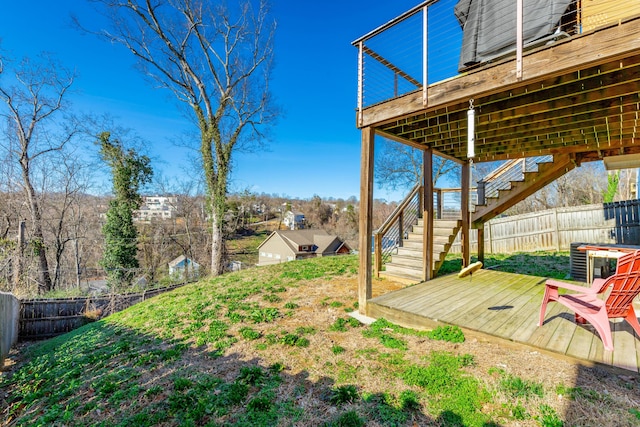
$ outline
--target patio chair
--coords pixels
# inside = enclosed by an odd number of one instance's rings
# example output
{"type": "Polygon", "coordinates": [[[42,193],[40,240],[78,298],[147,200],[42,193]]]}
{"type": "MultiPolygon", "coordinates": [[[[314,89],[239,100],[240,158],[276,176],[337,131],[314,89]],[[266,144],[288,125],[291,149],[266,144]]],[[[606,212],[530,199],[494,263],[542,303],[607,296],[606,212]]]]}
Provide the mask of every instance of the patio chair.
{"type": "Polygon", "coordinates": [[[551,279],[547,280],[541,308],[538,326],[542,326],[548,301],[557,301],[575,312],[576,323],[583,323],[587,321],[593,325],[604,343],[605,350],[613,351],[613,342],[609,318],[624,318],[632,327],[640,338],[640,325],[632,304],[634,299],[640,292],[640,250],[619,257],[615,274],[605,279],[595,279],[591,287],[579,286],[551,279]],[[558,291],[559,287],[580,293],[560,295],[558,291]],[[611,288],[606,299],[598,298],[611,288]]]}

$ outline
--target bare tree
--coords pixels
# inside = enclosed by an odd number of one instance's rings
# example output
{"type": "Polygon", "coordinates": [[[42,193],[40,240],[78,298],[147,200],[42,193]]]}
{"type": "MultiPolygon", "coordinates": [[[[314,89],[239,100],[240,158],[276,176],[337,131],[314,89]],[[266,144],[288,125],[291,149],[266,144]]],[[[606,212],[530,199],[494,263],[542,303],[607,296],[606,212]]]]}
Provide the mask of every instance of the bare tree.
{"type": "MultiPolygon", "coordinates": [[[[59,289],[63,279],[63,272],[71,270],[65,262],[65,256],[69,251],[69,246],[75,243],[74,249],[78,248],[78,236],[77,231],[80,226],[77,222],[84,220],[81,211],[82,197],[90,185],[89,164],[69,150],[61,150],[56,157],[56,161],[47,164],[47,170],[42,173],[43,178],[42,193],[47,195],[47,199],[42,202],[43,210],[46,214],[44,220],[45,236],[50,243],[52,253],[49,258],[53,263],[53,274],[52,285],[53,289],[59,289]]],[[[78,261],[81,255],[76,250],[74,267],[77,285],[78,261]]]]}
{"type": "MultiPolygon", "coordinates": [[[[383,139],[383,143],[380,146],[380,151],[376,158],[375,166],[376,180],[379,187],[391,190],[404,189],[410,189],[418,182],[422,179],[423,164],[423,152],[410,146],[398,143],[394,141],[383,139]]],[[[442,176],[455,174],[459,169],[455,163],[438,156],[434,156],[433,163],[433,175],[434,185],[442,176]]],[[[459,172],[455,177],[459,179],[459,172]]]]}
{"type": "Polygon", "coordinates": [[[38,258],[38,286],[40,293],[52,290],[52,284],[47,257],[47,247],[44,241],[42,210],[34,183],[33,163],[50,154],[61,150],[75,135],[77,129],[70,118],[64,116],[66,105],[66,96],[74,81],[75,73],[63,67],[47,55],[43,55],[36,60],[24,59],[14,70],[13,81],[0,83],[0,96],[5,105],[0,111],[0,115],[5,121],[4,137],[0,141],[0,148],[6,152],[12,161],[18,164],[21,177],[21,184],[25,193],[31,218],[31,245],[38,258]]]}
{"type": "Polygon", "coordinates": [[[110,28],[99,33],[107,40],[125,45],[135,57],[143,73],[161,87],[172,91],[178,101],[184,104],[198,127],[200,152],[211,213],[212,225],[211,270],[214,275],[222,273],[224,268],[224,217],[228,192],[228,180],[232,165],[232,153],[238,149],[253,147],[263,139],[266,126],[275,119],[276,111],[272,103],[269,86],[272,65],[275,24],[270,18],[267,0],[242,0],[231,10],[222,1],[218,4],[196,0],[165,1],[161,0],[95,0],[110,20],[110,28]]]}

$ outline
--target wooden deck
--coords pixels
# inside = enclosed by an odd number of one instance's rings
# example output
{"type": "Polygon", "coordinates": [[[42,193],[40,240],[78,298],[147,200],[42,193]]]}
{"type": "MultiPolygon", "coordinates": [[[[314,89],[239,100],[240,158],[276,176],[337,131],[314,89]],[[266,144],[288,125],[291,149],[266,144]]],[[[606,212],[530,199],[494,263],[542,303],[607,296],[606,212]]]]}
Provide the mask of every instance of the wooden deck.
{"type": "Polygon", "coordinates": [[[609,365],[638,372],[640,363],[640,341],[626,322],[613,322],[614,352],[605,351],[602,342],[591,325],[575,325],[573,314],[558,303],[549,303],[544,325],[537,327],[540,305],[544,289],[545,278],[482,269],[470,276],[459,278],[455,274],[441,277],[368,300],[366,314],[374,318],[382,317],[397,324],[418,329],[433,328],[441,324],[457,325],[466,329],[545,350],[586,362],[609,365]]]}

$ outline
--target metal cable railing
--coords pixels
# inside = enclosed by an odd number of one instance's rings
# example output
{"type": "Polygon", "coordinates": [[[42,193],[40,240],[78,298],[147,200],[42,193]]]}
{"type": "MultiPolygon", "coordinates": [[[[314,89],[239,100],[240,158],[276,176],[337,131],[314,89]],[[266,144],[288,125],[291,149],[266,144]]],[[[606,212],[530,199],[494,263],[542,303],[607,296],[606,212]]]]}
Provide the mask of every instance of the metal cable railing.
{"type": "Polygon", "coordinates": [[[417,224],[420,217],[422,217],[422,186],[417,183],[407,196],[374,234],[373,238],[374,246],[374,256],[376,273],[380,271],[384,262],[388,260],[392,254],[397,252],[397,248],[402,246],[403,240],[411,229],[412,226],[417,224]]]}
{"type": "Polygon", "coordinates": [[[539,164],[553,161],[553,155],[539,156],[512,160],[506,162],[477,183],[478,204],[486,204],[486,199],[490,198],[499,197],[499,190],[509,190],[511,187],[511,182],[524,180],[524,176],[525,172],[537,172],[539,164]]]}
{"type": "Polygon", "coordinates": [[[608,25],[612,25],[640,13],[640,7],[621,0],[604,0],[597,2],[588,2],[573,0],[550,0],[531,2],[516,0],[512,2],[460,2],[456,0],[427,0],[352,42],[359,49],[358,74],[358,110],[414,92],[423,92],[422,96],[425,103],[429,85],[464,74],[471,68],[512,58],[516,59],[514,65],[517,76],[522,77],[524,64],[522,58],[528,50],[551,45],[562,39],[586,33],[608,25]]]}

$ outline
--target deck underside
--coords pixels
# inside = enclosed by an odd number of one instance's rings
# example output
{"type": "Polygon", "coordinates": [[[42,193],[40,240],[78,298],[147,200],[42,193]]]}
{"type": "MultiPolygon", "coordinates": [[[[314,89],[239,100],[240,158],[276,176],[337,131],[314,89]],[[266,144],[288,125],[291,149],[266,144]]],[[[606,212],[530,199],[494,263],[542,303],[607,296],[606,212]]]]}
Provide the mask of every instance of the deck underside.
{"type": "Polygon", "coordinates": [[[562,153],[573,155],[575,163],[597,160],[607,157],[640,152],[640,143],[637,132],[640,127],[640,58],[638,51],[640,45],[640,18],[634,18],[614,26],[562,41],[528,53],[523,60],[523,78],[515,76],[515,59],[489,65],[430,86],[426,96],[420,91],[365,109],[359,127],[373,126],[378,134],[420,148],[431,148],[441,155],[461,161],[467,161],[467,111],[472,103],[476,111],[475,144],[475,162],[482,162],[562,153]]]}
{"type": "Polygon", "coordinates": [[[367,315],[374,318],[382,317],[397,324],[418,329],[428,329],[443,324],[457,325],[466,329],[545,350],[586,362],[615,366],[635,372],[639,371],[640,340],[626,322],[612,321],[614,352],[605,351],[601,340],[591,325],[575,325],[573,314],[560,304],[549,304],[544,325],[538,328],[537,323],[545,278],[487,270],[481,270],[470,276],[459,278],[455,274],[442,277],[368,300],[367,305],[367,315]]]}

